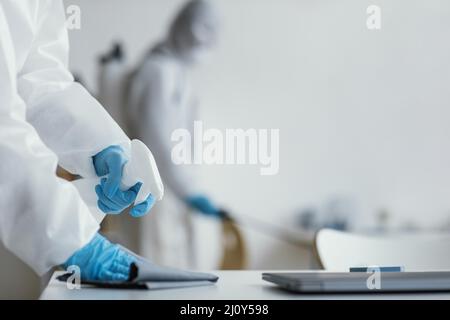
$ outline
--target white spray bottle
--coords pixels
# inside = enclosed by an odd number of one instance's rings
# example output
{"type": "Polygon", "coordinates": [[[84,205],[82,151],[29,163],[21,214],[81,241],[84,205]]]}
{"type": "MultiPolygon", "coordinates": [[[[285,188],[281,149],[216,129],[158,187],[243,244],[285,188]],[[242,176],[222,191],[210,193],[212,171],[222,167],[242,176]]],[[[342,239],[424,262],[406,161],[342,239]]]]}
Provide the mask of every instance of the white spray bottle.
{"type": "MultiPolygon", "coordinates": [[[[121,189],[124,190],[128,189],[140,181],[142,184],[134,203],[138,204],[146,200],[151,193],[157,202],[163,198],[164,190],[163,184],[154,158],[151,152],[144,143],[136,139],[131,141],[131,156],[129,161],[124,165],[122,183],[121,189]]],[[[98,198],[95,192],[95,186],[99,184],[101,177],[90,179],[80,179],[72,182],[79,192],[82,198],[88,206],[96,219],[100,223],[106,215],[98,207],[97,202],[98,198]]]]}

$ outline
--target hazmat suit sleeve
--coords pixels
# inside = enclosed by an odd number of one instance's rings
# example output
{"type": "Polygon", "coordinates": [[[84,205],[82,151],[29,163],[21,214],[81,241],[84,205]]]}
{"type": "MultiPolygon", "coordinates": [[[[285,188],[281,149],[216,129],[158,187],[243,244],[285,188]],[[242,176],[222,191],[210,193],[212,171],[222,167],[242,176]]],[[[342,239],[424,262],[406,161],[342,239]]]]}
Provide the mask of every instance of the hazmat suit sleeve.
{"type": "Polygon", "coordinates": [[[69,46],[62,1],[47,0],[40,2],[37,24],[38,30],[27,60],[18,77],[18,87],[19,93],[27,105],[27,120],[34,126],[44,143],[57,154],[61,166],[72,173],[87,177],[95,176],[95,172],[92,162],[92,156],[111,145],[121,145],[127,152],[129,144],[129,139],[101,105],[79,84],[75,82],[67,67],[69,46]]]}
{"type": "Polygon", "coordinates": [[[25,119],[26,108],[24,102],[17,92],[17,75],[13,41],[10,36],[9,27],[0,1],[0,167],[0,239],[6,247],[34,269],[40,276],[52,267],[66,261],[72,254],[90,241],[98,229],[98,225],[75,189],[72,185],[56,176],[57,156],[45,146],[34,129],[25,119]]]}
{"type": "MultiPolygon", "coordinates": [[[[161,175],[164,182],[179,198],[184,199],[188,196],[197,192],[197,187],[195,184],[195,180],[192,175],[192,168],[184,164],[176,165],[172,160],[172,144],[171,137],[174,130],[179,128],[174,126],[173,111],[178,112],[178,106],[174,104],[174,97],[177,89],[175,75],[170,72],[170,67],[168,67],[158,61],[148,61],[140,71],[138,76],[134,79],[132,95],[139,107],[133,111],[135,120],[132,125],[137,126],[138,138],[150,147],[155,157],[161,175]]],[[[187,129],[192,132],[190,127],[183,129],[187,129]]]]}

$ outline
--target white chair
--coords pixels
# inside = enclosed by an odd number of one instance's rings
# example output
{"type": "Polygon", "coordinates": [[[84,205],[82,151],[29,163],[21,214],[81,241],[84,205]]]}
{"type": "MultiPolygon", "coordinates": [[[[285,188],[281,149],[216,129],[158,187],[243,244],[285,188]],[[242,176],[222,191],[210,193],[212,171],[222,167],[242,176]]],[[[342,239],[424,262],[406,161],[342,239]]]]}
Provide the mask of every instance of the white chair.
{"type": "Polygon", "coordinates": [[[383,236],[373,236],[354,234],[327,229],[323,229],[316,233],[314,245],[315,253],[323,269],[329,271],[348,272],[350,267],[365,266],[403,266],[406,271],[427,271],[450,270],[450,234],[410,234],[383,236]]]}

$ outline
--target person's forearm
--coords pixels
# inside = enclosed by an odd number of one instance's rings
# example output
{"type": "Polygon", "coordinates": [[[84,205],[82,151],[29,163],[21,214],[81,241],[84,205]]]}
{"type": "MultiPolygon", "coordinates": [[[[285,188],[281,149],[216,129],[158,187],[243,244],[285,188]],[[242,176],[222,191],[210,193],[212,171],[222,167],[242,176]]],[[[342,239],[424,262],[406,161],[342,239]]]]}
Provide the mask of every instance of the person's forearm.
{"type": "Polygon", "coordinates": [[[99,103],[80,85],[76,83],[71,83],[63,90],[50,94],[36,103],[32,103],[28,108],[28,121],[35,127],[43,141],[58,155],[60,166],[72,173],[87,177],[96,177],[92,162],[93,156],[111,145],[120,145],[128,153],[130,140],[99,103]]]}
{"type": "Polygon", "coordinates": [[[62,0],[38,3],[35,21],[38,28],[35,32],[35,37],[29,50],[26,61],[17,73],[17,91],[27,106],[27,119],[35,128],[43,142],[59,157],[60,165],[72,173],[84,176],[96,176],[92,163],[92,156],[111,145],[120,145],[127,149],[130,140],[99,103],[79,84],[75,82],[68,68],[69,45],[62,0]]]}

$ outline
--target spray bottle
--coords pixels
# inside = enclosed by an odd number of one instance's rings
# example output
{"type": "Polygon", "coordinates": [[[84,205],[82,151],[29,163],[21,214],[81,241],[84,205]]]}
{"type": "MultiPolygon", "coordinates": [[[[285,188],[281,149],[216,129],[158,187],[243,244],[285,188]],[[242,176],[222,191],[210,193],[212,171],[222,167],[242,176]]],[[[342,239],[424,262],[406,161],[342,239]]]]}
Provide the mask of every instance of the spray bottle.
{"type": "MultiPolygon", "coordinates": [[[[135,185],[136,183],[141,182],[142,184],[134,203],[138,204],[146,200],[151,193],[157,202],[163,198],[164,190],[163,184],[154,158],[151,152],[144,143],[136,139],[131,141],[131,159],[123,166],[123,175],[121,189],[126,190],[135,185]]],[[[101,177],[97,178],[89,179],[83,178],[72,182],[79,192],[82,198],[88,206],[96,219],[100,223],[106,215],[97,207],[97,196],[95,192],[95,186],[99,184],[101,177]]]]}

